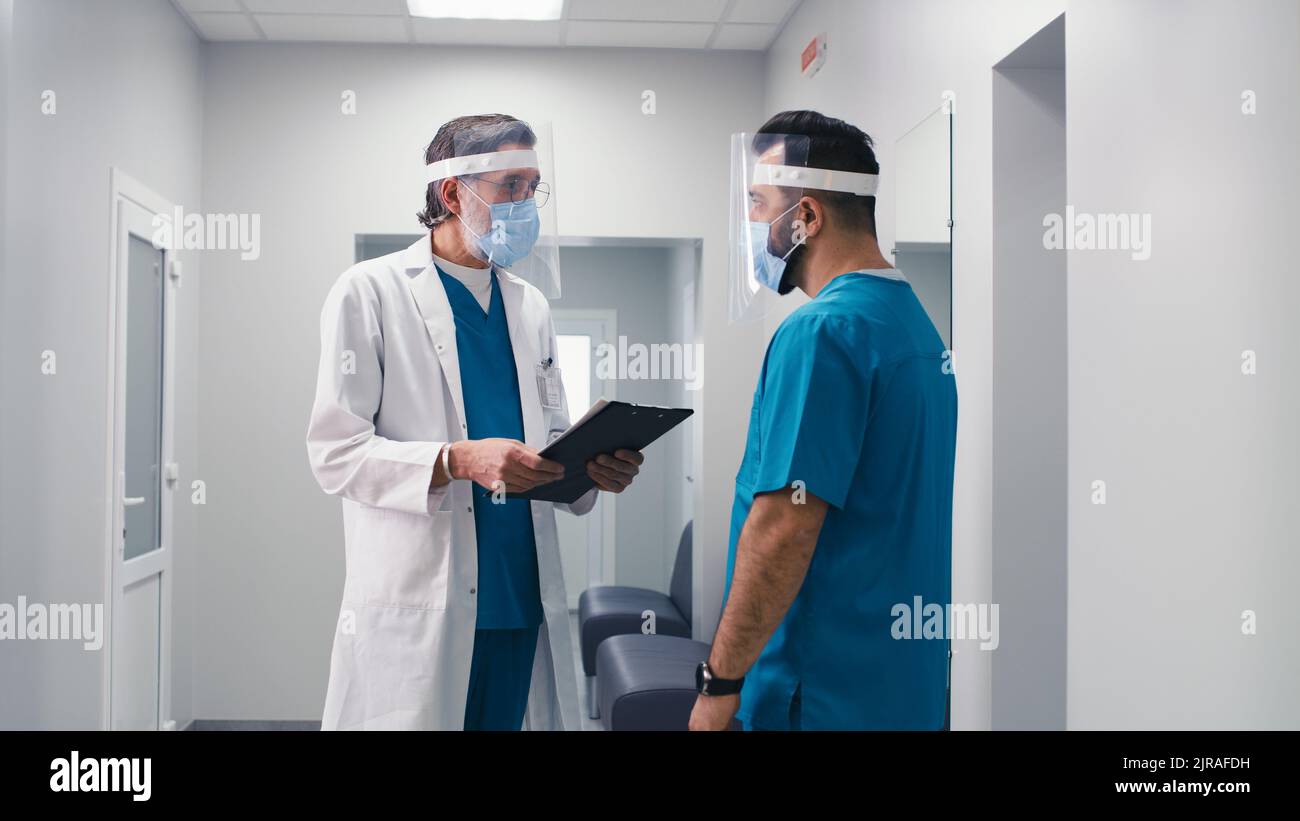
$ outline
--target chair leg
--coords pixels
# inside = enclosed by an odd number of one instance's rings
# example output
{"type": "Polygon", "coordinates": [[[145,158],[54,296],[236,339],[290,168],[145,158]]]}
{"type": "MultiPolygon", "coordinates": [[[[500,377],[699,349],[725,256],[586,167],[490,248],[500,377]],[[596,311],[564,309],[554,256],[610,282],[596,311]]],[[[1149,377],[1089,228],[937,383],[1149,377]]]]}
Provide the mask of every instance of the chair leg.
{"type": "Polygon", "coordinates": [[[600,718],[600,711],[596,688],[596,676],[586,676],[586,686],[589,718],[595,720],[600,718]]]}

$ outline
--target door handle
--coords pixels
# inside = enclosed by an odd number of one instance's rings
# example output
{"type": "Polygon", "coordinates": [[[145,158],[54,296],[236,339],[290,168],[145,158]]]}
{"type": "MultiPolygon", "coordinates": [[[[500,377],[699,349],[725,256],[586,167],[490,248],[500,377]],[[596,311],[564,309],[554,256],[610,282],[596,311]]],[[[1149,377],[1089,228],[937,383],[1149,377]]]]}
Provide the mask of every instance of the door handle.
{"type": "Polygon", "coordinates": [[[143,504],[147,501],[147,497],[123,497],[123,507],[137,506],[143,504]]]}

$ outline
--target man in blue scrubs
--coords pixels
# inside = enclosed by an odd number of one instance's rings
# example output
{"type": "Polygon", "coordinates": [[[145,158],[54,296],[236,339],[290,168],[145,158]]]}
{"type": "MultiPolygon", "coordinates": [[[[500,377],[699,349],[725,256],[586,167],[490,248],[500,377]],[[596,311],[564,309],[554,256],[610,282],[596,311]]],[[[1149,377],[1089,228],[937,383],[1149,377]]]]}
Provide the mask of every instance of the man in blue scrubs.
{"type": "Polygon", "coordinates": [[[725,605],[690,722],[691,729],[726,729],[736,717],[746,729],[941,729],[946,723],[948,645],[944,638],[894,638],[895,606],[921,600],[945,608],[951,601],[951,508],[957,408],[955,384],[943,342],[905,278],[881,255],[874,233],[874,183],[879,171],[869,136],[853,126],[808,110],[777,114],[751,140],[758,184],[748,184],[753,279],[782,294],[796,287],[812,298],[781,323],[767,350],[753,400],[744,458],[736,478],[725,605]]]}

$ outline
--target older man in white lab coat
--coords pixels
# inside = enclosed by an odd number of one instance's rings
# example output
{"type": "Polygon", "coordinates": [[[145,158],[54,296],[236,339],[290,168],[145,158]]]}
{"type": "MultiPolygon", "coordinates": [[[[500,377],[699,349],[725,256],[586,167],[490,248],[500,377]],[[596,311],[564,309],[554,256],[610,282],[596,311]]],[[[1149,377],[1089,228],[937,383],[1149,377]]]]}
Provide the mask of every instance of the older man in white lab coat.
{"type": "MultiPolygon", "coordinates": [[[[425,154],[430,171],[426,210],[419,217],[430,230],[406,250],[358,264],[343,274],[329,293],[321,315],[322,350],[307,443],[313,471],[323,490],[342,497],[347,569],[323,718],[324,729],[578,729],[580,716],[553,503],[506,498],[501,491],[522,492],[562,476],[564,468],[537,455],[551,437],[569,426],[549,305],[539,289],[505,270],[530,252],[537,236],[536,136],[527,124],[503,114],[454,119],[441,128],[425,154]],[[471,155],[476,174],[460,172],[471,155]]],[[[620,493],[636,475],[642,456],[621,450],[587,464],[598,489],[620,493]]],[[[565,508],[582,515],[594,507],[595,489],[565,508]]]]}

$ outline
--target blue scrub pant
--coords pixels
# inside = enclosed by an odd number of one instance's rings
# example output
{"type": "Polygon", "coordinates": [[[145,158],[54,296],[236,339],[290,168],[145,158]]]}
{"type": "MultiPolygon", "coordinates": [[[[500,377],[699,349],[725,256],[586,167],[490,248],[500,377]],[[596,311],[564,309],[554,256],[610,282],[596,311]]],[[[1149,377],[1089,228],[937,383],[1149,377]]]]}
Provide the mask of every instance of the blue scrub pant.
{"type": "Polygon", "coordinates": [[[464,724],[464,730],[492,730],[517,731],[521,729],[527,705],[532,669],[540,626],[530,628],[476,630],[473,650],[464,724]]]}

